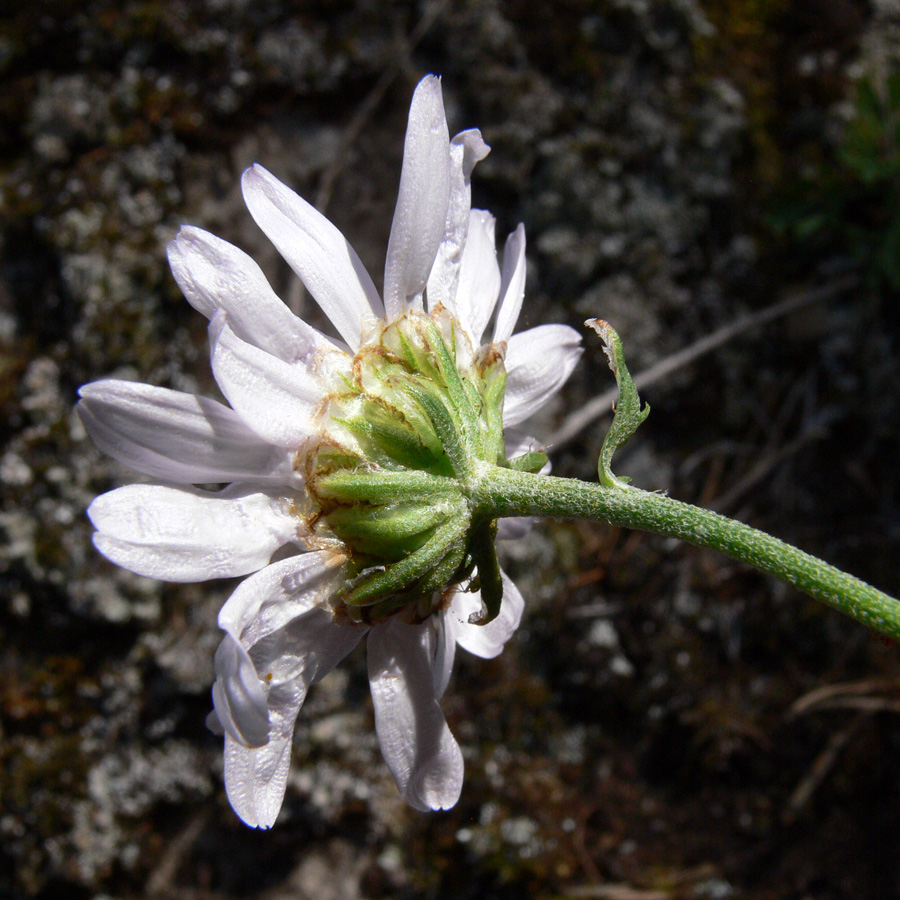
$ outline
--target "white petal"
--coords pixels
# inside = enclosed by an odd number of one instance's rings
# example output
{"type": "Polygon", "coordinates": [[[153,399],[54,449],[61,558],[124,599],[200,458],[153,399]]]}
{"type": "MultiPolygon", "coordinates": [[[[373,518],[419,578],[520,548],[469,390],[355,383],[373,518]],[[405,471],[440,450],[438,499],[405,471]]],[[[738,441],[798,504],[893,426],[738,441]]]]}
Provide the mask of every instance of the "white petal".
{"type": "Polygon", "coordinates": [[[306,686],[318,683],[352,650],[369,630],[368,626],[344,622],[336,623],[332,611],[324,606],[314,606],[302,613],[290,607],[301,606],[304,598],[295,595],[285,608],[274,613],[270,608],[270,620],[277,614],[289,619],[284,626],[259,638],[250,650],[250,655],[261,677],[273,688],[299,679],[306,686]]]}
{"type": "Polygon", "coordinates": [[[82,386],[79,392],[81,398],[76,408],[90,436],[102,451],[128,466],[153,477],[176,483],[195,483],[254,481],[300,485],[299,475],[292,472],[290,454],[270,445],[249,428],[233,410],[213,400],[153,386],[109,379],[82,386]]]}
{"type": "Polygon", "coordinates": [[[269,687],[269,708],[273,714],[296,717],[296,712],[279,706],[290,695],[275,689],[296,682],[302,684],[304,692],[310,685],[318,682],[350,652],[368,630],[367,626],[336,622],[327,601],[338,587],[342,574],[343,557],[328,551],[306,553],[277,562],[243,581],[225,604],[219,615],[219,626],[246,648],[263,684],[269,687]]]}
{"type": "Polygon", "coordinates": [[[212,319],[209,326],[212,369],[218,385],[232,406],[246,423],[265,441],[286,449],[297,449],[310,434],[312,410],[325,393],[322,382],[302,365],[291,365],[241,340],[227,324],[225,314],[219,311],[212,319]]]}
{"type": "Polygon", "coordinates": [[[274,824],[283,801],[290,764],[292,744],[293,721],[291,721],[287,736],[271,737],[267,744],[261,747],[249,748],[238,742],[230,735],[226,734],[224,756],[224,777],[228,799],[237,815],[249,826],[268,829],[274,824]]]}
{"type": "Polygon", "coordinates": [[[239,633],[242,645],[248,649],[260,682],[268,688],[268,744],[253,749],[226,737],[225,776],[229,799],[238,815],[249,825],[267,828],[274,823],[282,802],[289,767],[294,724],[310,685],[320,680],[348,654],[369,629],[351,624],[337,625],[325,602],[334,587],[341,560],[328,552],[312,552],[277,562],[242,582],[220,612],[219,625],[232,636],[239,633]]]}
{"type": "Polygon", "coordinates": [[[454,631],[458,644],[472,654],[487,659],[494,658],[502,652],[504,644],[508,641],[519,625],[524,607],[524,600],[512,580],[501,570],[503,589],[503,596],[499,616],[484,626],[468,623],[469,614],[481,608],[481,601],[479,593],[474,595],[457,592],[451,605],[451,612],[455,611],[457,615],[454,631]]]}
{"type": "Polygon", "coordinates": [[[464,628],[471,627],[469,621],[472,616],[480,618],[484,613],[484,607],[480,591],[464,590],[457,589],[453,594],[450,605],[444,612],[447,632],[452,635],[452,639],[455,644],[459,635],[464,628]]]}
{"type": "Polygon", "coordinates": [[[230,326],[241,339],[287,362],[304,361],[311,364],[317,351],[326,352],[334,346],[322,335],[293,314],[275,293],[257,263],[240,249],[201,229],[185,226],[168,245],[168,255],[173,274],[184,294],[193,307],[210,319],[221,308],[228,314],[230,326]]]}
{"type": "Polygon", "coordinates": [[[433,682],[436,696],[439,700],[446,691],[452,672],[455,656],[456,641],[453,632],[446,625],[446,613],[433,618],[436,629],[436,646],[433,667],[433,682]]]}
{"type": "Polygon", "coordinates": [[[245,746],[226,734],[224,753],[224,775],[227,794],[232,807],[241,819],[250,827],[269,828],[274,824],[283,801],[290,766],[294,726],[308,687],[300,679],[272,688],[269,693],[270,717],[269,742],[263,746],[251,748],[245,746]]]}
{"type": "Polygon", "coordinates": [[[130,485],[102,495],[94,500],[87,512],[98,532],[94,536],[95,546],[111,561],[141,575],[173,582],[188,582],[243,575],[266,566],[274,551],[298,537],[300,522],[290,511],[288,500],[238,484],[219,493],[161,485],[130,485]]]}
{"type": "Polygon", "coordinates": [[[516,230],[508,236],[504,250],[498,313],[494,333],[494,342],[508,341],[512,334],[521,309],[524,293],[526,273],[525,247],[526,243],[524,225],[520,223],[516,230]]]}
{"type": "Polygon", "coordinates": [[[548,401],[562,386],[570,375],[582,352],[580,335],[573,329],[564,325],[543,325],[512,336],[509,340],[505,362],[508,375],[504,408],[504,426],[514,425],[529,417],[548,401]]]}
{"type": "Polygon", "coordinates": [[[471,208],[471,175],[476,163],[485,158],[491,148],[484,142],[479,129],[470,129],[455,136],[450,143],[451,162],[449,188],[449,201],[444,233],[427,282],[428,309],[434,309],[438,303],[452,310],[459,277],[459,271],[469,225],[469,216],[471,208]]]}
{"type": "Polygon", "coordinates": [[[368,640],[368,670],[374,706],[376,728],[383,755],[406,801],[418,810],[448,809],[458,801],[463,779],[463,761],[459,746],[449,730],[435,695],[433,679],[433,666],[436,634],[431,624],[407,625],[395,617],[371,629],[368,640]]]}
{"type": "MultiPolygon", "coordinates": [[[[292,621],[311,612],[321,613],[327,623],[333,626],[333,616],[326,604],[335,587],[344,560],[342,556],[329,551],[306,552],[274,563],[244,580],[235,590],[219,612],[218,626],[231,635],[250,651],[256,663],[261,658],[257,646],[260,641],[288,626],[292,621]]],[[[353,642],[354,646],[366,629],[362,626],[349,625],[336,629],[342,636],[359,632],[353,642]]],[[[317,670],[312,672],[311,681],[317,681],[321,677],[317,670]]],[[[266,661],[273,659],[276,654],[270,652],[266,661]]]]}
{"type": "Polygon", "coordinates": [[[482,334],[493,312],[500,291],[501,277],[496,255],[495,238],[495,218],[484,210],[471,210],[469,228],[462,260],[456,297],[452,308],[475,345],[480,346],[482,334]]]}
{"type": "Polygon", "coordinates": [[[443,104],[439,77],[428,75],[420,82],[413,95],[408,121],[399,189],[387,251],[384,285],[385,310],[388,320],[394,321],[411,307],[422,309],[422,295],[444,233],[449,200],[450,166],[449,134],[443,104]]]}
{"type": "Polygon", "coordinates": [[[313,207],[259,165],[254,165],[244,173],[242,181],[244,199],[254,219],[298,276],[354,352],[358,349],[362,338],[382,315],[383,307],[373,283],[354,250],[335,226],[313,207]]]}
{"type": "Polygon", "coordinates": [[[228,634],[215,653],[215,669],[217,677],[212,690],[214,707],[220,725],[233,739],[248,747],[264,746],[269,741],[269,719],[266,693],[251,659],[245,648],[228,634]]]}

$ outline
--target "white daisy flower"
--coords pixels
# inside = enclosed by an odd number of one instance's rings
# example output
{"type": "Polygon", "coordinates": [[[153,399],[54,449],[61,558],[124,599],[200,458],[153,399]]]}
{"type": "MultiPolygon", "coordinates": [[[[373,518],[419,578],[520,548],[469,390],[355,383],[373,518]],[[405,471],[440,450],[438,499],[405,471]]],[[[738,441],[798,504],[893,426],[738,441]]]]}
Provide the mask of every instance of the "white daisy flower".
{"type": "MultiPolygon", "coordinates": [[[[522,225],[510,235],[498,266],[492,216],[469,206],[472,167],[489,152],[477,129],[449,138],[438,77],[427,76],[415,90],[409,117],[399,192],[387,253],[383,301],[353,249],[333,224],[259,165],[243,173],[243,195],[251,213],[334,325],[340,339],[326,336],[292,314],[276,295],[257,264],[239,249],[199,229],[185,226],[168,247],[172,272],[189,302],[209,319],[212,372],[229,405],[163,388],[107,379],[84,386],[78,408],[87,430],[102,451],[162,483],[128,485],[98,497],[89,508],[96,546],[108,559],[143,576],[185,582],[247,575],[219,613],[224,638],[216,654],[213,722],[225,735],[225,783],[231,805],[248,826],[272,826],[283,802],[295,721],[307,692],[365,637],[376,728],[385,760],[407,802],[419,810],[446,809],[457,803],[463,779],[463,757],[438,705],[450,677],[457,645],[482,658],[496,657],[518,625],[524,603],[514,584],[500,571],[493,548],[498,523],[472,501],[469,486],[493,465],[538,469],[547,461],[523,434],[502,431],[527,419],[563,385],[580,355],[580,337],[565,325],[544,325],[513,335],[525,288],[525,240],[522,225]],[[218,492],[192,486],[226,482],[218,492]]],[[[522,529],[499,524],[512,537],[522,529]]]]}

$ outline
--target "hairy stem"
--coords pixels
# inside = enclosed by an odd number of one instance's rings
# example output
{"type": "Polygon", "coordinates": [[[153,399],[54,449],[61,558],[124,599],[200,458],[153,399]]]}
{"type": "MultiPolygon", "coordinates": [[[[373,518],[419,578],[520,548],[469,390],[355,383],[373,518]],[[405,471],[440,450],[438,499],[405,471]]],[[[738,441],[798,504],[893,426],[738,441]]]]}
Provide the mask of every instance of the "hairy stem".
{"type": "Polygon", "coordinates": [[[588,519],[675,537],[696,545],[716,550],[781,579],[814,598],[831,606],[900,643],[900,602],[817,558],[761,531],[716,513],[656,494],[628,487],[610,487],[563,478],[537,475],[491,466],[473,486],[470,498],[477,515],[494,517],[533,516],[588,519]]]}

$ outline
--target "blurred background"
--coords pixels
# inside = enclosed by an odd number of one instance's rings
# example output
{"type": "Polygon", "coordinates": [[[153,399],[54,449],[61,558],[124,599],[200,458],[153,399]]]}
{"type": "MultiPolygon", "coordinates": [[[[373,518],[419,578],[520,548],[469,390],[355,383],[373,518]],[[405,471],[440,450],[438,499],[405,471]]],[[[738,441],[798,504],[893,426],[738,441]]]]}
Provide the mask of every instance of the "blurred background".
{"type": "MultiPolygon", "coordinates": [[[[506,551],[505,563],[528,601],[522,627],[497,661],[461,660],[443,706],[466,755],[467,779],[457,808],[425,816],[404,806],[377,750],[362,651],[313,690],[299,721],[285,808],[271,833],[249,831],[229,809],[221,781],[221,741],[205,730],[218,609],[235,584],[163,585],[110,566],[93,550],[84,509],[95,495],[133,477],[93,448],[72,411],[79,385],[107,375],[216,395],[207,360],[205,321],[179,296],[163,248],[183,222],[204,227],[251,252],[293,308],[315,320],[316,312],[241,204],[239,173],[257,160],[334,219],[380,282],[412,89],[426,72],[441,73],[451,133],[477,125],[493,151],[475,172],[473,202],[498,216],[498,236],[525,222],[530,270],[522,324],[607,318],[622,335],[633,373],[668,363],[642,391],[653,413],[617,463],[640,486],[721,510],[816,553],[896,595],[900,593],[900,66],[900,8],[894,0],[438,0],[202,0],[46,0],[1,6],[0,49],[0,898],[152,898],[156,900],[579,897],[611,900],[895,898],[900,895],[900,668],[897,650],[855,623],[736,563],[667,540],[584,523],[545,524],[506,551]],[[711,352],[677,355],[716,334],[711,352]]],[[[597,339],[586,333],[584,362],[533,430],[551,445],[556,474],[592,478],[606,422],[572,419],[613,382],[597,339]]]]}

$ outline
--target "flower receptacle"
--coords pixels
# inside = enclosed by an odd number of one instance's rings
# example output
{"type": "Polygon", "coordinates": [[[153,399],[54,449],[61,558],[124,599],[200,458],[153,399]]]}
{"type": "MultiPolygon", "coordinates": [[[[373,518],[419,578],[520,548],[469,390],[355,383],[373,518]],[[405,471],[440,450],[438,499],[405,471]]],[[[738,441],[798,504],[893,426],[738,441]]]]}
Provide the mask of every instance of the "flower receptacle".
{"type": "Polygon", "coordinates": [[[355,355],[349,376],[343,375],[323,405],[321,432],[304,452],[303,465],[307,487],[317,509],[310,521],[313,532],[341,541],[348,554],[347,582],[334,604],[337,613],[367,624],[398,614],[416,622],[425,619],[444,602],[444,588],[470,580],[476,571],[486,609],[480,621],[488,622],[498,615],[502,589],[493,543],[497,525],[473,501],[474,488],[486,469],[505,464],[502,408],[506,382],[503,345],[488,345],[476,354],[458,324],[443,308],[428,315],[414,311],[386,326],[355,355]]]}

